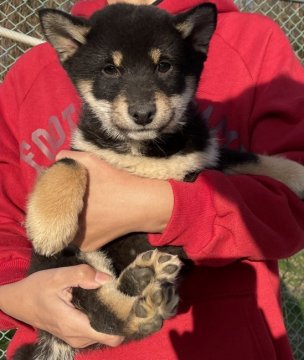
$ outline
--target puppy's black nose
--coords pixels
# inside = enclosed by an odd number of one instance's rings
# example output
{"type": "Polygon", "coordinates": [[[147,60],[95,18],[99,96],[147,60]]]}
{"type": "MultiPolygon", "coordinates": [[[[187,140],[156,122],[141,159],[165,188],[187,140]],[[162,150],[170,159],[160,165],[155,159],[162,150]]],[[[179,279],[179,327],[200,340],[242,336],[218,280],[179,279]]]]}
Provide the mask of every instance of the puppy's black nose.
{"type": "Polygon", "coordinates": [[[144,126],[151,123],[153,120],[156,112],[156,108],[154,104],[143,104],[145,105],[135,106],[137,105],[131,106],[129,108],[129,113],[133,120],[136,124],[144,126]]]}

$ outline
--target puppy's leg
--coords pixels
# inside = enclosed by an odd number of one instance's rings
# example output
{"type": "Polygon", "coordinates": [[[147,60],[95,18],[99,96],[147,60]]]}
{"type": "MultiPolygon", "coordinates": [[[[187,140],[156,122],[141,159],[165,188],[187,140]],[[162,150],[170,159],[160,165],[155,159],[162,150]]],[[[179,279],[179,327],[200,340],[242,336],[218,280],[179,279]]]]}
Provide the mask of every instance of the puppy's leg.
{"type": "Polygon", "coordinates": [[[117,280],[112,272],[110,260],[102,252],[80,253],[80,258],[98,270],[111,274],[114,279],[95,290],[86,290],[79,288],[73,290],[73,304],[88,315],[90,319],[91,325],[95,330],[106,333],[122,335],[126,337],[126,341],[142,338],[160,329],[162,325],[163,320],[175,315],[179,298],[175,291],[175,282],[179,271],[181,267],[181,263],[177,256],[175,256],[154,250],[140,254],[122,273],[117,280]]]}
{"type": "Polygon", "coordinates": [[[50,256],[60,251],[73,240],[78,230],[78,218],[83,208],[87,182],[87,172],[85,168],[77,162],[71,159],[66,158],[58,161],[43,173],[38,180],[30,197],[28,203],[28,208],[26,222],[26,227],[29,238],[32,240],[35,251],[42,255],[50,256]]]}
{"type": "Polygon", "coordinates": [[[139,255],[132,264],[123,271],[118,280],[118,289],[129,296],[137,296],[126,322],[125,327],[125,331],[130,339],[136,339],[144,337],[160,329],[164,319],[168,319],[176,314],[179,298],[175,291],[175,282],[181,266],[181,262],[177,256],[172,255],[154,250],[152,250],[139,255]]]}
{"type": "Polygon", "coordinates": [[[166,282],[174,284],[182,264],[178,257],[176,255],[172,255],[168,253],[161,252],[156,249],[154,250],[150,250],[138,255],[134,261],[122,272],[118,279],[118,289],[123,292],[131,296],[136,296],[141,294],[148,284],[155,281],[166,282]]]}
{"type": "Polygon", "coordinates": [[[231,175],[236,174],[240,174],[261,175],[270,177],[281,182],[291,189],[294,193],[302,199],[304,198],[304,166],[296,162],[283,157],[260,155],[250,153],[233,151],[224,149],[221,154],[220,161],[220,168],[226,173],[231,175]]]}

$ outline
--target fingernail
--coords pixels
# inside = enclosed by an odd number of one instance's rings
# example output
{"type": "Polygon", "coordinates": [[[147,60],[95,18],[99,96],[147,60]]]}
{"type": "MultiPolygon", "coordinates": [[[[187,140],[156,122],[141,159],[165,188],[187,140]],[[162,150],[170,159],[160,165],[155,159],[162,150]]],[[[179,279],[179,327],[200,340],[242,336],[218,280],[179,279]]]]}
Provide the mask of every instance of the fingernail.
{"type": "Polygon", "coordinates": [[[124,340],[124,337],[120,336],[115,336],[115,338],[109,342],[111,343],[107,344],[112,347],[116,347],[120,345],[124,340]]]}
{"type": "Polygon", "coordinates": [[[98,283],[102,285],[113,280],[112,276],[108,274],[102,272],[98,272],[97,270],[95,277],[95,281],[98,283]]]}

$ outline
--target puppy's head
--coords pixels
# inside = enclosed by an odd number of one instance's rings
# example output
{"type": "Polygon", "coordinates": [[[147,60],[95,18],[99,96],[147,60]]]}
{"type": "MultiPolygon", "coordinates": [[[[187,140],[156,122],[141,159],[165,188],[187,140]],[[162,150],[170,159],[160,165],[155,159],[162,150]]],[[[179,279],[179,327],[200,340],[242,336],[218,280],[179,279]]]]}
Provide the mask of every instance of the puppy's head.
{"type": "Polygon", "coordinates": [[[216,27],[216,7],[211,4],[203,4],[185,13],[173,16],[153,6],[137,6],[121,4],[106,7],[93,15],[89,20],[73,17],[60,11],[47,9],[40,12],[41,23],[46,38],[57,51],[60,59],[83,99],[100,122],[100,127],[111,136],[119,139],[136,141],[156,139],[160,134],[172,133],[184,123],[184,114],[194,95],[207,52],[210,39],[216,27]]]}

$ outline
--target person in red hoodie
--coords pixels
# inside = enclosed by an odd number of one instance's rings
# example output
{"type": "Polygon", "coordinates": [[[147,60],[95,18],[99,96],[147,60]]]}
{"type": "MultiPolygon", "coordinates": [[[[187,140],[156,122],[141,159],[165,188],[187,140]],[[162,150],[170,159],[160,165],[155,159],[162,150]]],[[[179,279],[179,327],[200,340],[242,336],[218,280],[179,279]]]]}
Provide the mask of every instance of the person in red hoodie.
{"type": "MultiPolygon", "coordinates": [[[[143,179],[113,168],[104,162],[84,153],[68,152],[70,136],[78,119],[80,101],[74,88],[59,62],[55,51],[46,43],[32,49],[20,58],[8,74],[0,89],[1,152],[0,157],[1,174],[0,225],[0,329],[18,328],[8,350],[8,360],[20,345],[34,341],[37,336],[32,326],[52,332],[75,347],[84,347],[97,341],[111,346],[79,355],[77,359],[97,359],[186,360],[193,359],[216,360],[292,360],[292,356],[281,311],[278,260],[292,255],[304,247],[304,205],[286,186],[270,178],[244,175],[228,176],[220,172],[211,170],[204,171],[194,183],[143,179]],[[86,318],[70,305],[70,288],[76,286],[94,289],[110,279],[86,266],[43,271],[25,278],[30,259],[31,247],[23,227],[26,199],[39,172],[59,158],[66,156],[72,157],[84,163],[90,173],[90,188],[95,197],[89,197],[86,218],[87,232],[81,247],[85,250],[94,249],[129,231],[145,231],[149,233],[149,240],[154,246],[169,245],[182,246],[197,266],[180,286],[181,302],[177,316],[165,322],[160,331],[138,342],[119,345],[123,338],[97,333],[91,329],[86,318]],[[97,221],[102,217],[108,221],[97,221]]],[[[302,113],[304,102],[304,69],[294,55],[286,38],[277,25],[264,16],[240,13],[231,0],[215,0],[219,12],[217,29],[211,41],[208,57],[197,92],[197,98],[201,111],[224,145],[259,153],[280,154],[304,164],[304,119],[302,113]]],[[[153,4],[174,14],[200,4],[205,0],[162,0],[153,4]]],[[[88,0],[77,3],[71,11],[75,15],[88,17],[95,11],[107,5],[105,0],[88,0]]]]}

